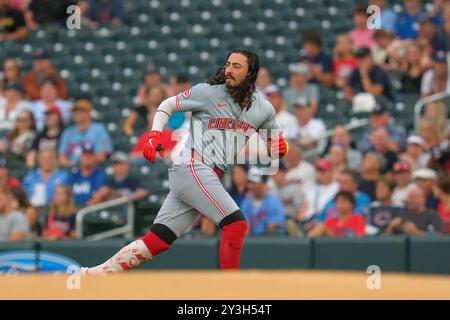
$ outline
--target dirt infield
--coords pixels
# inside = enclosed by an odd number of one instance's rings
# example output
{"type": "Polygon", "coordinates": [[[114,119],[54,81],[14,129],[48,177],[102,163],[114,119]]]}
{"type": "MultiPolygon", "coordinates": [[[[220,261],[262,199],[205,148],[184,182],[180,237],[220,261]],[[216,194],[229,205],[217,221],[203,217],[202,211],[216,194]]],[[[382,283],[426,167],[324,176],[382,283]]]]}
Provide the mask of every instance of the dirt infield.
{"type": "MultiPolygon", "coordinates": [[[[250,271],[230,272],[208,271],[162,271],[140,272],[136,271],[118,275],[80,278],[81,289],[67,289],[68,275],[24,275],[0,276],[0,299],[165,299],[175,300],[194,299],[334,299],[450,299],[450,276],[411,275],[407,274],[381,274],[381,290],[368,290],[367,285],[368,274],[352,272],[285,271],[250,271]]],[[[75,286],[78,280],[72,277],[70,283],[75,286]]]]}

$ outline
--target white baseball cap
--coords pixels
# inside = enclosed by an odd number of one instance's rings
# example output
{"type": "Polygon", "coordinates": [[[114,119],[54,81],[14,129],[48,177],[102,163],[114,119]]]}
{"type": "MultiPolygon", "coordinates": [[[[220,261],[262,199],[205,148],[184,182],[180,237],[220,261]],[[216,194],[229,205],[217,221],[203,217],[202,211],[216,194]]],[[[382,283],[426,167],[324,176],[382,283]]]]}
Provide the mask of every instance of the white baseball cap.
{"type": "Polygon", "coordinates": [[[264,175],[263,174],[261,169],[257,167],[251,167],[248,172],[247,175],[247,180],[250,182],[259,183],[266,182],[268,179],[268,177],[264,175]]]}
{"type": "Polygon", "coordinates": [[[427,168],[421,168],[423,169],[418,169],[413,172],[413,179],[435,180],[437,180],[437,175],[435,171],[431,169],[427,168]]]}
{"type": "Polygon", "coordinates": [[[422,146],[426,143],[425,142],[423,138],[418,135],[410,135],[407,140],[407,144],[416,144],[422,146]]]}

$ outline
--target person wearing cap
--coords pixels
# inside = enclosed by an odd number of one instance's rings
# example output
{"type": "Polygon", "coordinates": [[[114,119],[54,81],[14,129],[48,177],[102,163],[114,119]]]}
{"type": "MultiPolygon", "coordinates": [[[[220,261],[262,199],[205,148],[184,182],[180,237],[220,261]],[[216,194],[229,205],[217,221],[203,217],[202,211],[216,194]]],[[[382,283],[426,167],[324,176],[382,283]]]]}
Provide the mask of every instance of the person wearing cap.
{"type": "Polygon", "coordinates": [[[68,178],[66,173],[63,171],[58,169],[57,154],[55,150],[42,150],[38,156],[38,168],[32,171],[30,171],[24,176],[23,185],[24,189],[32,205],[36,207],[41,207],[48,206],[53,199],[56,186],[60,184],[65,184],[68,178]]]}
{"type": "Polygon", "coordinates": [[[438,177],[436,171],[428,168],[424,168],[422,169],[418,169],[413,172],[413,179],[416,185],[422,189],[424,193],[426,201],[426,208],[437,210],[438,200],[433,193],[438,177]]]}
{"type": "Polygon", "coordinates": [[[21,83],[14,81],[10,81],[4,85],[3,92],[4,97],[0,97],[0,138],[5,135],[12,129],[17,118],[22,111],[29,109],[29,103],[23,99],[24,93],[24,89],[21,83]]]}
{"type": "Polygon", "coordinates": [[[420,91],[421,99],[431,95],[442,92],[450,92],[450,79],[448,69],[447,52],[443,50],[438,50],[433,54],[432,59],[433,60],[432,67],[423,74],[421,85],[421,93],[420,91]]]}
{"type": "Polygon", "coordinates": [[[266,89],[264,93],[267,99],[273,106],[275,110],[277,119],[284,132],[288,128],[296,125],[297,121],[296,117],[290,112],[286,108],[280,91],[279,91],[278,87],[273,86],[266,89]]]}
{"type": "Polygon", "coordinates": [[[404,160],[400,160],[394,164],[393,169],[393,178],[396,185],[392,197],[393,201],[405,204],[407,199],[407,195],[414,185],[411,180],[412,176],[411,174],[412,168],[409,162],[404,160]]]}
{"type": "Polygon", "coordinates": [[[301,98],[296,102],[294,104],[294,113],[298,122],[284,131],[285,138],[296,140],[302,147],[304,149],[308,150],[315,149],[320,156],[325,150],[327,141],[323,137],[326,132],[326,126],[322,120],[314,117],[314,112],[307,101],[303,98],[301,98]]]}
{"type": "Polygon", "coordinates": [[[24,16],[22,12],[16,9],[11,6],[11,0],[0,0],[0,41],[13,41],[22,40],[27,37],[28,33],[25,22],[24,16]]]}
{"type": "Polygon", "coordinates": [[[286,180],[290,183],[300,183],[306,188],[314,183],[316,174],[314,166],[308,162],[303,159],[303,153],[302,148],[298,145],[296,141],[290,140],[289,142],[290,148],[289,152],[286,157],[285,162],[289,170],[286,176],[286,180]]]}
{"type": "Polygon", "coordinates": [[[309,82],[331,87],[334,83],[334,77],[332,59],[331,55],[322,49],[322,40],[319,33],[315,31],[308,31],[303,34],[303,49],[300,56],[299,61],[304,63],[307,65],[309,73],[309,82]]]}
{"type": "Polygon", "coordinates": [[[316,173],[316,180],[313,185],[305,190],[306,204],[305,209],[298,218],[306,222],[310,221],[316,217],[334,197],[339,190],[339,185],[337,181],[333,179],[333,164],[329,159],[323,158],[316,161],[315,165],[316,173]]]}
{"type": "Polygon", "coordinates": [[[51,78],[56,84],[59,99],[66,100],[69,98],[66,83],[64,79],[60,76],[58,71],[53,67],[51,62],[51,58],[48,52],[42,49],[39,49],[34,52],[33,57],[33,64],[32,69],[29,73],[24,76],[23,81],[24,86],[27,98],[32,101],[41,99],[40,84],[44,79],[51,78]]]}
{"type": "Polygon", "coordinates": [[[424,190],[418,186],[414,186],[410,191],[407,198],[406,212],[399,217],[392,219],[389,223],[385,233],[386,235],[401,234],[405,234],[411,236],[423,236],[444,233],[444,226],[441,218],[435,209],[430,209],[426,207],[426,196],[424,190]]]}
{"type": "Polygon", "coordinates": [[[427,15],[427,12],[423,9],[422,4],[422,0],[404,0],[404,10],[398,14],[395,25],[395,30],[396,36],[403,40],[408,39],[416,39],[418,35],[419,26],[419,22],[421,18],[427,15]]]}
{"type": "Polygon", "coordinates": [[[64,124],[69,124],[71,117],[71,108],[72,102],[67,100],[58,99],[58,95],[56,83],[52,78],[45,78],[40,84],[40,95],[41,99],[34,101],[30,104],[30,109],[33,113],[35,118],[37,127],[39,131],[43,130],[45,122],[45,115],[47,111],[53,108],[58,108],[64,124]]]}
{"type": "Polygon", "coordinates": [[[140,180],[130,175],[130,159],[126,153],[118,151],[111,156],[110,160],[112,164],[113,174],[108,180],[105,186],[101,187],[93,196],[88,205],[92,205],[120,197],[128,197],[129,201],[138,201],[148,196],[149,192],[146,188],[143,187],[140,180]]]}
{"type": "Polygon", "coordinates": [[[376,199],[376,186],[377,182],[381,177],[381,173],[383,172],[386,165],[386,159],[378,152],[371,151],[364,154],[361,170],[361,176],[359,180],[358,186],[358,190],[362,191],[370,197],[372,201],[376,199]]]}
{"type": "Polygon", "coordinates": [[[389,78],[385,71],[378,65],[374,61],[369,47],[362,47],[357,50],[355,55],[358,61],[358,67],[352,71],[348,80],[348,84],[344,88],[344,95],[348,100],[352,100],[354,96],[360,93],[369,93],[376,97],[382,97],[389,100],[393,100],[393,94],[389,78]]]}
{"type": "Polygon", "coordinates": [[[405,152],[401,154],[399,158],[409,163],[411,168],[410,167],[411,172],[417,169],[426,167],[429,160],[429,155],[425,153],[425,141],[421,136],[413,134],[407,138],[407,144],[405,152]]]}
{"type": "Polygon", "coordinates": [[[357,48],[364,47],[371,48],[374,44],[373,38],[374,30],[368,28],[368,20],[370,16],[367,10],[367,5],[363,4],[356,4],[353,9],[352,13],[352,17],[354,25],[354,29],[349,32],[349,34],[352,38],[354,43],[357,48]]]}
{"type": "Polygon", "coordinates": [[[262,174],[261,168],[253,167],[248,170],[247,180],[249,192],[241,204],[241,209],[249,225],[248,232],[251,236],[266,235],[280,235],[284,234],[285,228],[285,212],[282,201],[278,197],[268,190],[267,182],[268,176],[262,174]]]}
{"type": "Polygon", "coordinates": [[[290,67],[290,74],[289,87],[282,91],[282,97],[287,106],[288,111],[293,112],[294,105],[299,99],[303,98],[307,100],[315,111],[317,110],[319,101],[319,86],[315,83],[308,83],[309,76],[310,72],[307,64],[303,62],[300,62],[295,64],[290,67]]]}
{"type": "Polygon", "coordinates": [[[146,105],[149,94],[150,88],[155,86],[159,86],[164,85],[162,76],[157,66],[151,64],[146,67],[144,78],[144,83],[139,87],[136,98],[136,105],[146,105]]]}
{"type": "Polygon", "coordinates": [[[421,17],[419,21],[419,32],[417,40],[419,43],[423,43],[427,44],[432,53],[434,53],[441,50],[447,52],[448,50],[446,40],[442,34],[438,30],[436,18],[431,16],[427,16],[421,17]]]}
{"type": "Polygon", "coordinates": [[[94,146],[95,152],[95,157],[98,163],[103,162],[106,158],[107,155],[111,154],[113,150],[112,143],[110,136],[104,125],[93,121],[91,113],[93,109],[92,103],[88,100],[77,100],[72,107],[72,116],[75,124],[65,129],[62,134],[59,146],[59,161],[62,166],[66,167],[70,167],[78,163],[80,159],[81,149],[84,143],[89,142],[94,146]]]}
{"type": "Polygon", "coordinates": [[[79,166],[72,169],[69,175],[67,184],[71,186],[74,199],[76,205],[81,208],[89,204],[96,192],[106,185],[108,179],[105,170],[98,165],[98,159],[95,150],[95,145],[89,142],[85,142],[81,147],[81,152],[79,166]]]}
{"type": "Polygon", "coordinates": [[[26,159],[26,164],[28,168],[35,168],[37,160],[37,155],[40,151],[45,150],[52,150],[58,153],[58,148],[61,136],[64,129],[64,125],[62,119],[60,111],[57,107],[53,107],[45,112],[45,124],[43,130],[38,133],[34,140],[32,144],[31,149],[27,154],[26,159]]]}
{"type": "Polygon", "coordinates": [[[374,131],[379,128],[385,128],[388,133],[388,137],[384,142],[390,152],[398,153],[406,148],[406,133],[405,129],[395,124],[394,120],[391,116],[389,111],[384,103],[377,101],[371,113],[369,121],[370,121],[370,127],[364,131],[357,144],[357,149],[363,153],[373,149],[374,145],[371,137],[374,131]]]}

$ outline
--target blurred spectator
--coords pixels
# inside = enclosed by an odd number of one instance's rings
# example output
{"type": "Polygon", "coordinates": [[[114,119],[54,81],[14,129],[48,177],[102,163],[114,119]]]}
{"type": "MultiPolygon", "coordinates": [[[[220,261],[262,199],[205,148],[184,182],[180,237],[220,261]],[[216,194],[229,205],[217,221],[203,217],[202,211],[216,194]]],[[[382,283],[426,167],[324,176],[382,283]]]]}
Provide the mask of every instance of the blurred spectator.
{"type": "Polygon", "coordinates": [[[395,35],[389,31],[382,29],[376,29],[373,35],[374,43],[371,49],[371,53],[375,64],[380,66],[383,70],[387,71],[396,70],[397,66],[395,59],[393,60],[392,47],[396,45],[395,35]]]}
{"type": "Polygon", "coordinates": [[[72,5],[76,5],[78,1],[72,0],[31,0],[27,9],[25,12],[25,20],[27,25],[30,30],[35,31],[43,25],[53,23],[59,23],[65,26],[65,23],[68,17],[67,8],[72,5]]]}
{"type": "Polygon", "coordinates": [[[10,171],[8,167],[8,163],[4,157],[0,156],[0,193],[3,193],[15,186],[17,186],[21,184],[21,182],[17,179],[11,176],[10,175],[10,171]]]}
{"type": "MultiPolygon", "coordinates": [[[[370,197],[366,194],[358,190],[358,178],[356,173],[350,170],[343,170],[339,175],[337,180],[339,184],[339,191],[343,191],[350,192],[354,195],[355,199],[355,207],[354,211],[358,214],[364,214],[366,211],[370,203],[370,197]]],[[[324,222],[327,218],[336,216],[336,204],[334,198],[327,203],[322,211],[316,217],[316,222],[319,224],[324,222]]]]}
{"type": "Polygon", "coordinates": [[[192,86],[192,82],[190,78],[186,74],[182,73],[179,73],[174,75],[170,78],[169,83],[167,86],[166,91],[168,97],[173,96],[190,89],[192,86]]]}
{"type": "Polygon", "coordinates": [[[22,186],[18,185],[13,187],[10,189],[12,197],[12,209],[22,213],[26,216],[30,230],[31,235],[34,237],[38,236],[41,232],[41,228],[38,221],[38,217],[39,215],[37,209],[33,207],[28,198],[22,186]]]}
{"type": "Polygon", "coordinates": [[[392,142],[390,139],[388,131],[385,127],[379,127],[373,131],[370,137],[371,142],[373,146],[373,150],[378,152],[384,157],[385,161],[385,165],[382,171],[383,174],[392,170],[394,163],[398,161],[398,158],[396,153],[390,150],[390,145],[392,142]]]}
{"type": "Polygon", "coordinates": [[[21,40],[27,37],[28,33],[25,22],[24,16],[22,12],[16,9],[11,6],[11,0],[0,0],[0,41],[5,41],[7,40],[12,41],[21,40]]]}
{"type": "Polygon", "coordinates": [[[80,207],[87,205],[91,200],[96,192],[106,185],[107,180],[107,176],[104,169],[98,166],[98,158],[96,154],[94,145],[90,143],[85,143],[81,149],[80,163],[79,168],[73,168],[67,182],[72,188],[75,204],[80,207]]]}
{"type": "Polygon", "coordinates": [[[369,5],[375,5],[379,7],[380,8],[381,16],[381,28],[390,32],[394,32],[397,16],[391,9],[386,6],[386,5],[388,1],[386,0],[369,0],[369,5]]]}
{"type": "Polygon", "coordinates": [[[435,119],[426,117],[421,119],[419,129],[420,134],[424,141],[424,156],[427,166],[434,169],[446,172],[448,173],[449,165],[449,161],[450,141],[447,136],[446,131],[442,131],[442,127],[440,128],[438,121],[435,119]]]}
{"type": "Polygon", "coordinates": [[[61,117],[63,121],[66,125],[70,123],[71,118],[71,114],[70,109],[72,104],[70,101],[58,99],[58,95],[56,83],[52,78],[48,78],[43,80],[40,84],[40,93],[41,99],[35,101],[30,104],[30,109],[33,113],[35,118],[37,127],[39,131],[43,130],[45,123],[46,112],[54,108],[58,109],[61,117]]]}
{"type": "Polygon", "coordinates": [[[7,155],[19,160],[24,160],[27,153],[31,150],[32,144],[36,136],[36,126],[35,121],[33,115],[30,111],[21,111],[16,120],[14,127],[8,135],[8,139],[6,142],[0,143],[0,153],[9,154],[7,155]]]}
{"type": "Polygon", "coordinates": [[[0,138],[5,136],[12,130],[15,123],[20,113],[29,109],[29,104],[27,101],[23,100],[24,90],[23,86],[18,82],[12,82],[12,81],[5,84],[3,88],[4,97],[0,97],[0,138]]]}
{"type": "Polygon", "coordinates": [[[21,73],[21,64],[19,60],[15,58],[6,58],[3,63],[3,77],[0,81],[0,91],[3,93],[5,85],[10,82],[22,83],[21,82],[22,78],[21,73]]]}
{"type": "Polygon", "coordinates": [[[390,151],[397,153],[405,149],[406,135],[404,128],[396,125],[388,110],[384,104],[377,103],[372,111],[370,118],[370,128],[365,131],[358,142],[357,145],[358,150],[364,153],[364,152],[368,151],[373,148],[373,143],[371,140],[371,136],[374,130],[378,128],[385,128],[388,132],[389,139],[384,142],[390,151]]]}
{"type": "Polygon", "coordinates": [[[315,183],[315,168],[309,163],[303,159],[303,153],[301,148],[296,142],[291,140],[289,143],[290,149],[288,153],[285,158],[286,164],[289,170],[286,176],[286,180],[290,183],[301,183],[304,188],[311,185],[315,183]]]}
{"type": "Polygon", "coordinates": [[[148,196],[149,192],[146,188],[143,187],[140,180],[130,174],[130,159],[124,152],[118,151],[111,156],[110,160],[112,164],[113,176],[109,178],[105,186],[101,187],[93,196],[87,205],[91,205],[121,197],[127,197],[131,201],[138,201],[148,196]]]}
{"type": "Polygon", "coordinates": [[[423,190],[425,198],[425,204],[426,208],[437,210],[438,200],[433,193],[437,180],[437,175],[435,171],[431,169],[425,168],[423,169],[418,169],[413,172],[413,178],[415,183],[419,188],[423,190]]]}
{"type": "Polygon", "coordinates": [[[112,153],[113,149],[111,139],[104,125],[100,123],[94,122],[93,123],[91,113],[93,109],[92,103],[88,100],[77,100],[72,107],[72,116],[75,124],[65,129],[61,137],[59,148],[59,161],[62,166],[67,167],[71,167],[79,162],[82,145],[88,142],[94,146],[96,163],[102,163],[108,154],[112,153]]]}
{"type": "Polygon", "coordinates": [[[326,128],[324,122],[320,119],[314,118],[314,110],[311,108],[309,103],[303,97],[294,103],[294,113],[298,122],[284,130],[284,136],[288,139],[294,139],[301,145],[304,150],[316,150],[319,155],[324,152],[326,145],[326,139],[324,136],[326,132],[326,128]]]}
{"type": "MultiPolygon", "coordinates": [[[[349,169],[348,161],[347,156],[345,149],[342,145],[338,144],[333,144],[329,149],[327,156],[332,165],[332,173],[333,179],[336,179],[340,172],[345,169],[349,169]]],[[[358,167],[359,171],[360,167],[358,167]]]]}
{"type": "Polygon", "coordinates": [[[158,68],[155,65],[151,64],[147,66],[144,76],[144,83],[139,87],[136,99],[136,105],[147,105],[147,99],[149,95],[150,88],[161,85],[164,85],[162,76],[158,68]]]}
{"type": "Polygon", "coordinates": [[[55,189],[57,185],[67,183],[67,175],[65,172],[58,169],[57,156],[56,152],[53,150],[42,150],[39,154],[38,159],[39,167],[36,169],[27,173],[24,178],[23,182],[23,186],[32,205],[36,207],[41,207],[48,206],[53,199],[55,189]]]}
{"type": "Polygon", "coordinates": [[[29,224],[24,214],[13,209],[13,199],[12,195],[10,191],[7,191],[0,193],[0,241],[20,241],[27,240],[30,236],[29,224]]]}
{"type": "Polygon", "coordinates": [[[420,25],[418,37],[416,41],[423,46],[428,54],[432,56],[439,51],[447,52],[448,50],[446,40],[443,35],[439,32],[437,27],[435,18],[429,16],[425,16],[420,19],[420,25]]]}
{"type": "Polygon", "coordinates": [[[353,40],[353,42],[356,48],[366,47],[370,48],[374,45],[373,39],[374,29],[369,29],[367,25],[367,21],[370,15],[367,12],[367,6],[363,4],[356,4],[353,9],[352,13],[352,17],[354,25],[354,29],[349,32],[349,34],[353,40]]]}
{"type": "Polygon", "coordinates": [[[339,190],[339,185],[337,181],[333,179],[333,166],[330,160],[324,159],[320,159],[315,163],[316,173],[316,181],[314,185],[304,190],[306,198],[306,204],[305,209],[302,213],[302,215],[299,220],[308,221],[315,218],[334,197],[339,190]]]}
{"type": "Polygon", "coordinates": [[[388,176],[383,176],[377,181],[376,188],[376,201],[372,202],[368,210],[368,222],[366,226],[366,235],[374,235],[383,234],[390,221],[402,214],[403,204],[393,200],[393,194],[395,186],[395,182],[388,176]]]}
{"type": "Polygon", "coordinates": [[[386,235],[399,234],[404,234],[412,236],[424,236],[428,234],[432,235],[436,233],[443,233],[444,229],[442,221],[440,217],[435,210],[427,209],[425,204],[426,202],[426,197],[424,191],[416,186],[408,193],[407,205],[407,209],[404,215],[391,220],[385,232],[386,235]]]}
{"type": "Polygon", "coordinates": [[[376,199],[376,185],[378,181],[381,177],[381,173],[386,165],[386,161],[382,155],[377,152],[367,152],[364,156],[362,161],[361,176],[360,181],[359,179],[358,189],[366,194],[370,197],[372,201],[376,199]]]}
{"type": "Polygon", "coordinates": [[[363,216],[355,213],[355,207],[356,203],[355,198],[352,192],[344,191],[339,191],[334,198],[336,205],[336,215],[332,217],[328,217],[323,224],[320,225],[308,234],[311,237],[323,236],[338,237],[360,237],[365,235],[365,220],[363,216]]]}
{"type": "Polygon", "coordinates": [[[97,28],[102,25],[110,25],[113,27],[118,27],[125,23],[126,18],[127,14],[124,6],[121,0],[89,0],[87,4],[87,9],[85,13],[86,23],[89,27],[93,28],[97,28]]]}
{"type": "Polygon", "coordinates": [[[276,86],[266,88],[264,92],[268,101],[271,103],[275,110],[277,119],[282,129],[284,130],[297,124],[297,120],[295,116],[290,112],[286,110],[281,93],[276,86]]]}
{"type": "Polygon", "coordinates": [[[399,158],[409,163],[411,167],[411,171],[421,168],[425,168],[429,159],[429,155],[424,154],[425,141],[423,140],[421,136],[416,135],[412,135],[408,137],[406,151],[402,154],[401,154],[399,158]]]}
{"type": "Polygon", "coordinates": [[[282,95],[284,101],[288,107],[288,111],[293,112],[294,104],[300,99],[304,99],[309,102],[312,109],[316,112],[318,107],[319,99],[319,89],[316,83],[308,83],[308,77],[310,73],[307,63],[296,63],[290,67],[290,78],[289,87],[283,90],[282,95]]]}
{"type": "Polygon", "coordinates": [[[261,92],[263,94],[267,95],[268,90],[269,91],[274,92],[279,90],[277,86],[273,83],[273,78],[271,73],[268,67],[262,66],[261,66],[259,70],[256,82],[257,91],[261,92]]]}
{"type": "Polygon", "coordinates": [[[351,36],[347,34],[342,34],[337,36],[336,40],[336,44],[333,51],[333,71],[335,74],[335,84],[337,87],[342,89],[346,84],[352,72],[357,66],[358,61],[355,56],[356,48],[354,44],[351,36]]]}
{"type": "Polygon", "coordinates": [[[313,31],[311,32],[306,32],[303,36],[303,43],[304,49],[301,54],[299,61],[308,65],[309,77],[310,75],[309,81],[315,83],[326,86],[333,86],[334,80],[332,57],[322,49],[322,41],[319,34],[313,31]]]}
{"type": "Polygon", "coordinates": [[[64,100],[68,99],[68,94],[65,81],[54,68],[52,65],[50,56],[47,51],[42,49],[38,49],[33,55],[33,65],[32,69],[28,74],[24,76],[23,81],[24,86],[26,94],[29,100],[37,100],[41,99],[40,84],[45,79],[52,79],[56,84],[57,89],[59,98],[64,100]]]}
{"type": "Polygon", "coordinates": [[[419,23],[421,17],[428,15],[422,8],[422,0],[404,0],[404,10],[398,14],[396,21],[395,28],[395,32],[397,36],[401,39],[414,39],[418,37],[419,23]]]}
{"type": "Polygon", "coordinates": [[[58,152],[58,148],[61,135],[63,131],[64,127],[59,109],[54,107],[45,112],[46,121],[45,119],[45,125],[42,131],[38,133],[32,144],[31,151],[27,153],[26,161],[27,167],[32,168],[36,167],[36,158],[38,153],[43,150],[50,150],[58,152]]]}
{"type": "Polygon", "coordinates": [[[443,22],[441,27],[440,32],[443,36],[446,41],[447,47],[448,48],[450,48],[450,3],[446,2],[443,6],[442,14],[442,18],[443,22]]]}
{"type": "Polygon", "coordinates": [[[396,184],[392,198],[393,202],[404,204],[406,204],[408,194],[414,185],[411,181],[411,172],[412,172],[410,164],[406,161],[399,161],[394,164],[393,171],[393,178],[396,184]]]}
{"type": "Polygon", "coordinates": [[[443,222],[445,233],[450,234],[450,176],[442,176],[439,180],[435,191],[439,200],[437,210],[443,222]]]}
{"type": "Polygon", "coordinates": [[[426,104],[425,111],[423,117],[428,118],[434,122],[436,129],[439,134],[439,136],[445,139],[446,135],[450,132],[450,120],[448,116],[448,112],[447,103],[445,100],[439,100],[426,104]]]}
{"type": "Polygon", "coordinates": [[[76,236],[76,217],[77,209],[75,205],[70,186],[64,185],[58,185],[55,190],[54,199],[51,204],[46,220],[45,227],[43,234],[43,238],[47,240],[57,240],[73,238],[76,236]]]}
{"type": "Polygon", "coordinates": [[[145,105],[141,105],[133,109],[125,121],[123,126],[123,130],[127,136],[132,136],[135,132],[135,127],[137,127],[137,132],[140,133],[148,127],[146,120],[148,119],[148,115],[158,108],[160,104],[167,96],[166,91],[162,85],[155,85],[149,89],[148,94],[145,105]]]}
{"type": "Polygon", "coordinates": [[[247,170],[246,166],[242,165],[233,165],[231,172],[231,186],[228,191],[230,195],[239,207],[240,206],[248,191],[247,184],[247,170]]]}
{"type": "Polygon", "coordinates": [[[408,45],[407,54],[400,65],[401,77],[401,86],[399,91],[403,93],[414,94],[419,94],[421,90],[422,77],[427,67],[422,63],[422,59],[423,53],[421,47],[416,43],[413,42],[408,45]]]}
{"type": "Polygon", "coordinates": [[[393,100],[394,97],[388,76],[384,70],[378,65],[373,60],[370,49],[366,47],[357,49],[356,56],[358,60],[358,65],[357,69],[353,70],[349,78],[348,83],[344,90],[345,97],[350,100],[352,99],[354,95],[364,92],[369,93],[377,97],[383,97],[389,100],[393,100]]]}
{"type": "Polygon", "coordinates": [[[279,235],[284,234],[285,226],[285,218],[283,205],[280,199],[272,193],[268,191],[267,180],[268,176],[262,174],[259,168],[254,167],[249,169],[248,175],[247,177],[249,192],[242,202],[241,207],[249,226],[248,233],[251,235],[279,235]]]}
{"type": "Polygon", "coordinates": [[[422,98],[438,93],[443,92],[450,92],[450,79],[448,69],[447,56],[445,51],[437,51],[433,56],[433,61],[432,68],[426,71],[423,75],[421,83],[421,89],[420,93],[422,98]]]}
{"type": "Polygon", "coordinates": [[[359,170],[362,159],[361,152],[357,150],[352,148],[351,144],[352,142],[352,138],[348,131],[345,127],[341,126],[335,126],[333,134],[331,141],[332,145],[339,145],[345,150],[347,163],[349,169],[354,170],[359,170]]]}
{"type": "MultiPolygon", "coordinates": [[[[291,183],[286,180],[287,168],[281,161],[279,167],[276,173],[272,175],[268,183],[271,192],[272,192],[281,200],[285,213],[286,218],[291,221],[300,220],[304,220],[302,219],[305,203],[304,191],[301,184],[297,182],[291,183]]],[[[287,223],[287,230],[289,235],[293,235],[289,228],[287,223]]]]}

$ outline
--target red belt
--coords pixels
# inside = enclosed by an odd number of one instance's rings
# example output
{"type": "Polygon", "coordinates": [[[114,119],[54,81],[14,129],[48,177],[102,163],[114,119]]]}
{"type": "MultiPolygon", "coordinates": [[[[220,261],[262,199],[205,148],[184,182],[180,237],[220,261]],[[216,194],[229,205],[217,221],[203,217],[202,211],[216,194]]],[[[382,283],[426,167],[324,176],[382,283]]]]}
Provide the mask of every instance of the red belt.
{"type": "MultiPolygon", "coordinates": [[[[220,180],[221,179],[222,179],[225,173],[224,171],[223,171],[215,165],[213,167],[211,166],[214,172],[216,173],[220,180]]],[[[192,158],[200,161],[204,163],[209,166],[209,165],[205,163],[203,157],[199,154],[193,149],[191,149],[192,151],[192,158]]]]}

